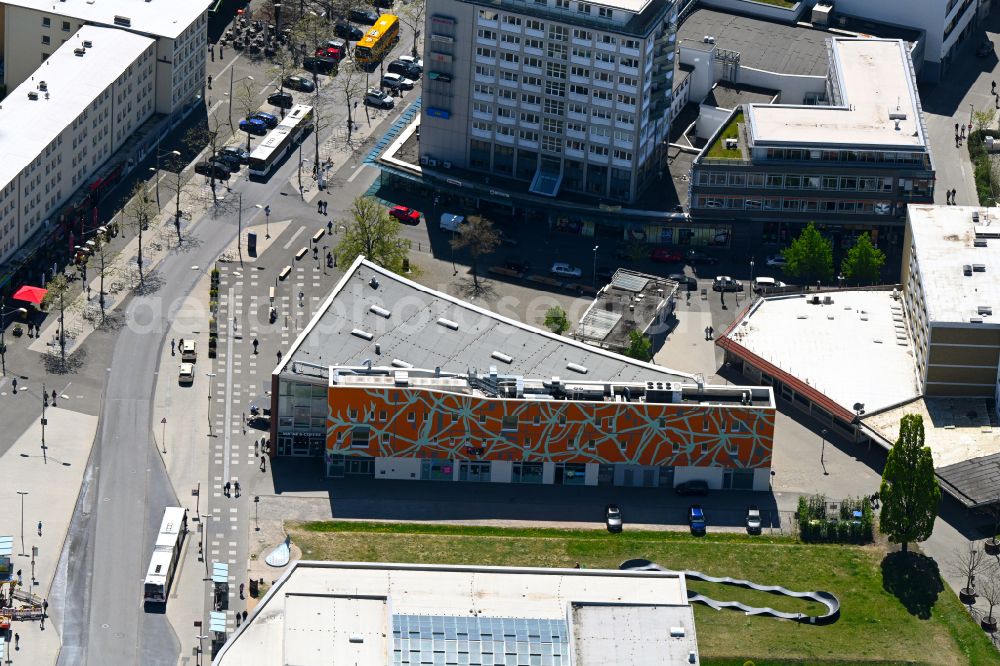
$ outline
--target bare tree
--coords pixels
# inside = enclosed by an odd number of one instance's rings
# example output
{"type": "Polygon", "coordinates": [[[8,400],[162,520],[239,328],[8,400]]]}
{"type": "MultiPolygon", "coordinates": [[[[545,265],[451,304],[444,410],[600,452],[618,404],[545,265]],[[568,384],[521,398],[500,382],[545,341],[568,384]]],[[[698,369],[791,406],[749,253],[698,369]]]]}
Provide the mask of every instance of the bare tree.
{"type": "Polygon", "coordinates": [[[492,253],[500,245],[500,237],[491,221],[483,216],[470,216],[460,230],[456,232],[450,242],[452,248],[457,250],[466,249],[471,256],[471,264],[474,281],[474,288],[477,295],[480,290],[478,278],[478,258],[492,253]]]}
{"type": "Polygon", "coordinates": [[[117,273],[117,269],[113,263],[115,255],[105,234],[101,233],[96,236],[94,252],[87,264],[97,271],[99,279],[99,291],[98,302],[100,310],[102,325],[106,320],[105,281],[117,273]]]}
{"type": "Polygon", "coordinates": [[[180,222],[182,213],[180,208],[182,194],[187,190],[187,182],[183,176],[183,159],[172,154],[164,165],[164,170],[167,175],[166,179],[166,185],[174,197],[175,201],[174,226],[177,234],[178,242],[182,241],[180,226],[180,222]]]}
{"type": "MultiPolygon", "coordinates": [[[[188,149],[199,155],[206,147],[209,151],[209,160],[215,157],[224,143],[223,134],[220,130],[222,124],[216,116],[212,115],[208,117],[205,124],[192,127],[185,134],[184,142],[188,149]]],[[[214,171],[210,171],[209,179],[214,203],[217,203],[216,186],[214,171]]]]}
{"type": "Polygon", "coordinates": [[[47,292],[43,300],[43,305],[48,308],[55,308],[59,314],[59,331],[58,335],[59,339],[60,357],[61,362],[64,366],[66,362],[66,350],[65,313],[67,308],[66,297],[70,287],[69,283],[65,276],[60,273],[53,278],[46,286],[47,292]]]}
{"type": "Polygon", "coordinates": [[[966,584],[960,591],[966,603],[973,603],[976,596],[976,575],[992,563],[983,549],[975,541],[969,541],[967,546],[957,551],[953,566],[955,573],[965,578],[966,584]]]}
{"type": "Polygon", "coordinates": [[[347,143],[351,143],[355,119],[353,113],[358,103],[365,93],[365,79],[362,72],[357,69],[352,62],[340,68],[339,75],[334,79],[333,83],[337,91],[341,93],[344,99],[347,112],[347,143]]]}
{"type": "MultiPolygon", "coordinates": [[[[284,82],[286,77],[298,69],[298,64],[297,51],[293,49],[277,51],[271,60],[270,72],[277,78],[279,90],[279,93],[284,93],[284,82]]],[[[281,116],[284,117],[285,111],[283,107],[281,109],[281,116]]]]}
{"type": "Polygon", "coordinates": [[[157,211],[155,201],[150,198],[146,181],[139,181],[132,192],[132,196],[124,208],[123,213],[123,219],[128,227],[136,233],[138,243],[137,252],[137,262],[140,285],[144,285],[145,276],[143,270],[143,232],[148,229],[150,221],[157,211]]]}
{"type": "Polygon", "coordinates": [[[997,618],[993,615],[994,608],[1000,604],[1000,567],[993,563],[982,577],[980,584],[980,594],[987,602],[989,609],[986,616],[980,621],[983,628],[992,632],[996,631],[997,625],[997,618]]]}
{"type": "MultiPolygon", "coordinates": [[[[242,81],[234,92],[235,101],[242,114],[243,120],[248,120],[252,114],[258,110],[259,106],[253,86],[252,81],[242,81]]],[[[247,141],[246,150],[250,150],[251,133],[247,131],[247,141]]]]}
{"type": "Polygon", "coordinates": [[[411,50],[411,55],[416,58],[419,52],[418,45],[419,39],[424,23],[425,11],[426,7],[425,0],[414,0],[411,2],[404,4],[398,12],[398,18],[413,32],[413,42],[411,50]]]}

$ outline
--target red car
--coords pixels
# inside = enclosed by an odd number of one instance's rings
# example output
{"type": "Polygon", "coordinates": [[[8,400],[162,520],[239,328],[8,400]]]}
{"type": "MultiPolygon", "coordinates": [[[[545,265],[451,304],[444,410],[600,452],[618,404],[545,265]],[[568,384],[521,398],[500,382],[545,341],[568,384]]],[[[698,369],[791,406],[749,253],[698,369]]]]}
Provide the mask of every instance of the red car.
{"type": "Polygon", "coordinates": [[[392,217],[400,221],[401,223],[414,225],[419,224],[421,215],[419,211],[406,207],[397,205],[390,208],[389,213],[392,217]]]}
{"type": "Polygon", "coordinates": [[[654,248],[651,252],[649,257],[651,261],[663,263],[677,263],[682,262],[683,258],[680,252],[666,248],[654,248]]]}
{"type": "Polygon", "coordinates": [[[321,47],[316,49],[314,56],[317,57],[321,57],[330,58],[338,61],[344,58],[344,50],[336,47],[321,47]]]}

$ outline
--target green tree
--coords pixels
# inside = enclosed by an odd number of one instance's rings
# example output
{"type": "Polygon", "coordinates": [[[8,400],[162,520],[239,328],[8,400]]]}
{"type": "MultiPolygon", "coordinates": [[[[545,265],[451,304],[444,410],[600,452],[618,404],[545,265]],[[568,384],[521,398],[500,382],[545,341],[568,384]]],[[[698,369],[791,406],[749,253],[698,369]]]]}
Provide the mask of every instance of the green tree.
{"type": "Polygon", "coordinates": [[[398,273],[404,272],[404,263],[408,261],[408,243],[400,237],[401,227],[400,223],[389,215],[386,209],[375,198],[362,196],[354,200],[352,210],[352,219],[345,224],[346,230],[335,251],[340,264],[348,265],[361,255],[381,266],[398,273]]]}
{"type": "Polygon", "coordinates": [[[643,361],[649,361],[652,356],[652,342],[649,337],[636,330],[633,330],[629,332],[629,343],[624,351],[624,355],[633,358],[643,361]]]}
{"type": "Polygon", "coordinates": [[[47,291],[42,303],[43,307],[55,309],[59,314],[59,343],[61,364],[65,367],[66,359],[66,348],[65,315],[67,307],[66,298],[70,289],[70,285],[64,274],[60,273],[50,280],[46,286],[47,291]]]}
{"type": "Polygon", "coordinates": [[[929,447],[924,446],[924,428],[921,415],[906,415],[901,418],[899,437],[888,453],[879,492],[882,506],[879,524],[880,532],[888,536],[891,543],[902,543],[902,552],[907,552],[909,542],[926,540],[931,535],[938,510],[941,493],[934,471],[932,455],[929,447]]]}
{"type": "Polygon", "coordinates": [[[808,281],[821,280],[828,280],[833,273],[832,245],[831,241],[824,239],[816,228],[812,221],[793,242],[790,247],[786,248],[782,253],[787,263],[785,270],[790,275],[803,278],[808,281]]]}
{"type": "Polygon", "coordinates": [[[872,244],[868,233],[862,233],[856,243],[848,252],[841,265],[841,271],[846,278],[853,279],[865,283],[876,283],[880,277],[880,271],[886,260],[886,254],[872,244]]]}
{"type": "Polygon", "coordinates": [[[983,109],[973,111],[973,123],[976,130],[981,133],[984,129],[989,127],[993,122],[997,114],[997,110],[990,107],[986,107],[983,109]]]}
{"type": "Polygon", "coordinates": [[[558,305],[550,308],[546,311],[544,323],[546,327],[555,333],[560,335],[569,329],[570,325],[565,310],[558,305]]]}
{"type": "Polygon", "coordinates": [[[471,265],[474,282],[474,291],[478,294],[480,290],[480,285],[478,281],[478,258],[492,253],[500,245],[500,237],[492,222],[482,215],[470,216],[460,230],[455,233],[450,241],[451,247],[456,250],[467,250],[471,256],[471,265]]]}

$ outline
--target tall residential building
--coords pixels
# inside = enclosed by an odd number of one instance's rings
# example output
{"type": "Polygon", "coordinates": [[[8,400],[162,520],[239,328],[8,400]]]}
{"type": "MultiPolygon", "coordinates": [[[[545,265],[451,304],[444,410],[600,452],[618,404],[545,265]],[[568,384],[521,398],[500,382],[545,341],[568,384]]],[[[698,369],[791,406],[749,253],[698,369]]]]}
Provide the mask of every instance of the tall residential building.
{"type": "Polygon", "coordinates": [[[933,201],[935,174],[910,57],[904,41],[889,39],[837,38],[829,39],[829,64],[825,105],[743,104],[716,132],[692,164],[691,213],[702,220],[732,220],[734,239],[755,238],[774,243],[788,243],[807,222],[814,221],[849,246],[860,231],[871,231],[875,241],[886,235],[889,243],[902,234],[907,204],[933,201]]]}
{"type": "Polygon", "coordinates": [[[156,41],[147,37],[115,29],[85,25],[58,47],[37,71],[7,95],[0,106],[0,263],[10,256],[52,217],[62,203],[106,162],[154,112],[156,41]]]}
{"type": "Polygon", "coordinates": [[[633,203],[645,186],[666,168],[666,141],[670,124],[677,14],[673,0],[499,0],[428,0],[424,59],[428,73],[423,86],[420,134],[420,158],[423,165],[462,168],[522,181],[532,193],[554,197],[565,191],[626,203],[633,203]]]}
{"type": "Polygon", "coordinates": [[[203,90],[206,76],[205,63],[207,51],[207,10],[211,0],[4,0],[0,6],[0,23],[3,27],[0,46],[4,55],[4,82],[9,90],[23,82],[61,45],[68,42],[84,25],[104,26],[142,35],[156,40],[156,59],[155,113],[169,114],[182,108],[203,90]]]}

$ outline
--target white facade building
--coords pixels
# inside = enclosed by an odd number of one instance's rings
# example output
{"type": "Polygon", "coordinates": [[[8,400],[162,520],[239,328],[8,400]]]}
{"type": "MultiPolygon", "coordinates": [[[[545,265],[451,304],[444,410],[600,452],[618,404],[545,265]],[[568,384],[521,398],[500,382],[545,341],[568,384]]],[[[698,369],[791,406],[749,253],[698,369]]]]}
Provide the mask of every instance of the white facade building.
{"type": "Polygon", "coordinates": [[[154,111],[156,42],[150,38],[117,29],[84,25],[53,51],[38,70],[8,94],[0,106],[0,263],[7,259],[55,213],[59,206],[107,160],[154,111]]]}
{"type": "Polygon", "coordinates": [[[156,45],[156,88],[155,109],[157,113],[169,114],[181,108],[202,91],[205,81],[205,61],[207,50],[207,10],[210,0],[5,0],[0,6],[5,73],[4,82],[10,90],[31,76],[38,66],[86,25],[105,26],[154,38],[156,45]]]}
{"type": "Polygon", "coordinates": [[[603,0],[597,3],[572,0],[503,0],[493,3],[470,0],[428,0],[424,59],[427,72],[422,93],[420,157],[423,166],[468,169],[524,181],[533,193],[555,197],[561,192],[575,192],[621,202],[634,202],[646,184],[664,169],[672,106],[677,10],[672,0],[603,0]]]}

